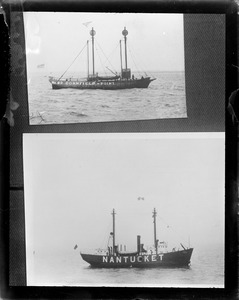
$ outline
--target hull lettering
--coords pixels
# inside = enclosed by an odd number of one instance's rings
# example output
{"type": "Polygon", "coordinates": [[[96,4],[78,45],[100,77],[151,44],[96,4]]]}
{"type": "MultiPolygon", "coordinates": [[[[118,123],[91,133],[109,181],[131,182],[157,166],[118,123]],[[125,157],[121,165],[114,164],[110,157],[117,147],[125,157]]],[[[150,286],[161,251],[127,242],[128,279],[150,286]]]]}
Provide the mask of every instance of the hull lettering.
{"type": "Polygon", "coordinates": [[[103,262],[107,262],[106,263],[108,262],[108,257],[103,256],[103,262]]]}
{"type": "Polygon", "coordinates": [[[158,257],[159,255],[161,262],[162,260],[163,254],[159,254],[158,257]]]}
{"type": "Polygon", "coordinates": [[[142,262],[142,257],[140,256],[137,257],[137,262],[142,262]]]}
{"type": "Polygon", "coordinates": [[[124,263],[136,263],[134,262],[143,263],[155,262],[158,260],[162,261],[163,259],[163,254],[157,254],[159,255],[152,254],[154,255],[150,255],[128,256],[109,256],[111,257],[106,256],[102,256],[102,262],[105,263],[115,263],[119,264],[124,263]]]}
{"type": "Polygon", "coordinates": [[[129,257],[127,255],[125,258],[124,256],[125,263],[127,263],[129,257]]]}
{"type": "Polygon", "coordinates": [[[122,262],[122,258],[120,257],[116,257],[116,263],[121,263],[122,262]]]}
{"type": "Polygon", "coordinates": [[[152,261],[157,261],[156,256],[157,255],[152,255],[152,261]]]}

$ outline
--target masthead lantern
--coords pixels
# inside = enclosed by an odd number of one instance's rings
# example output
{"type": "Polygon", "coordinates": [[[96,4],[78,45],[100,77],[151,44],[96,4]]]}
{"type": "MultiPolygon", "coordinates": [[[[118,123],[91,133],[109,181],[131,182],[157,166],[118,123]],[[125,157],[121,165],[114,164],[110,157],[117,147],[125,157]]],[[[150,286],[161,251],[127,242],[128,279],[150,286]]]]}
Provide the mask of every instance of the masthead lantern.
{"type": "Polygon", "coordinates": [[[125,36],[125,38],[128,34],[128,30],[127,32],[126,27],[124,27],[124,30],[122,32],[123,36],[125,36]]]}
{"type": "Polygon", "coordinates": [[[91,29],[90,34],[92,37],[95,36],[96,32],[93,28],[92,26],[92,31],[91,29]]]}

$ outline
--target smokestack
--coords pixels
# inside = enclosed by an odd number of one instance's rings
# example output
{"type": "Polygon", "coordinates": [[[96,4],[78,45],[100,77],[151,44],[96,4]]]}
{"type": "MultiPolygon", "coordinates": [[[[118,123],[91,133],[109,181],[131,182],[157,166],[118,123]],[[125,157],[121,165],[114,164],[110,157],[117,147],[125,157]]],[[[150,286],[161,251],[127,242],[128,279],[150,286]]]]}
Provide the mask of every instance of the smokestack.
{"type": "Polygon", "coordinates": [[[137,237],[137,252],[140,253],[140,240],[141,238],[139,234],[137,237]]]}
{"type": "Polygon", "coordinates": [[[144,248],[144,244],[141,243],[140,246],[140,252],[143,253],[143,252],[147,252],[144,248]]]}

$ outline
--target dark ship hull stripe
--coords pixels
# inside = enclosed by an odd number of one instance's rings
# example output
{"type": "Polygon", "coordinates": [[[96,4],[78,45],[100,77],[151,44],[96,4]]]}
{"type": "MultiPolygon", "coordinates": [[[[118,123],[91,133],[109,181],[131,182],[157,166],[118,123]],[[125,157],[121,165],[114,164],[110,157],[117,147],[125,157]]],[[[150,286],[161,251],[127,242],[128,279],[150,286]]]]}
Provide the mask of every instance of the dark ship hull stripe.
{"type": "Polygon", "coordinates": [[[146,79],[142,79],[123,81],[119,81],[89,82],[72,81],[60,82],[52,82],[52,88],[55,89],[63,89],[67,88],[82,89],[97,89],[112,90],[121,89],[142,88],[148,88],[148,87],[150,83],[154,79],[144,78],[146,79]]]}
{"type": "Polygon", "coordinates": [[[100,268],[128,268],[132,267],[137,268],[143,268],[166,267],[185,267],[189,265],[193,249],[192,248],[180,251],[170,252],[159,254],[154,254],[146,255],[148,254],[139,255],[141,254],[135,255],[116,256],[110,255],[99,255],[85,254],[81,253],[82,258],[93,267],[100,268]]]}

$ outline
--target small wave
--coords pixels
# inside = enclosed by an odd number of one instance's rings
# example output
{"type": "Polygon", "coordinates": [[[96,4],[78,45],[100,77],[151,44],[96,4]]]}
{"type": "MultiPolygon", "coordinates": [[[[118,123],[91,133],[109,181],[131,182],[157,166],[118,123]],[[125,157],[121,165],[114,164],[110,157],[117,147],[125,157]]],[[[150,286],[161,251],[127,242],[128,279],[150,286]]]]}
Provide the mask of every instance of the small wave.
{"type": "Polygon", "coordinates": [[[176,90],[181,91],[185,91],[185,88],[181,86],[177,86],[173,89],[176,90]]]}
{"type": "Polygon", "coordinates": [[[175,93],[171,92],[164,92],[165,95],[175,95],[175,93]]]}
{"type": "Polygon", "coordinates": [[[79,117],[87,117],[88,115],[83,112],[77,113],[79,112],[71,112],[70,115],[73,115],[79,117]]]}

